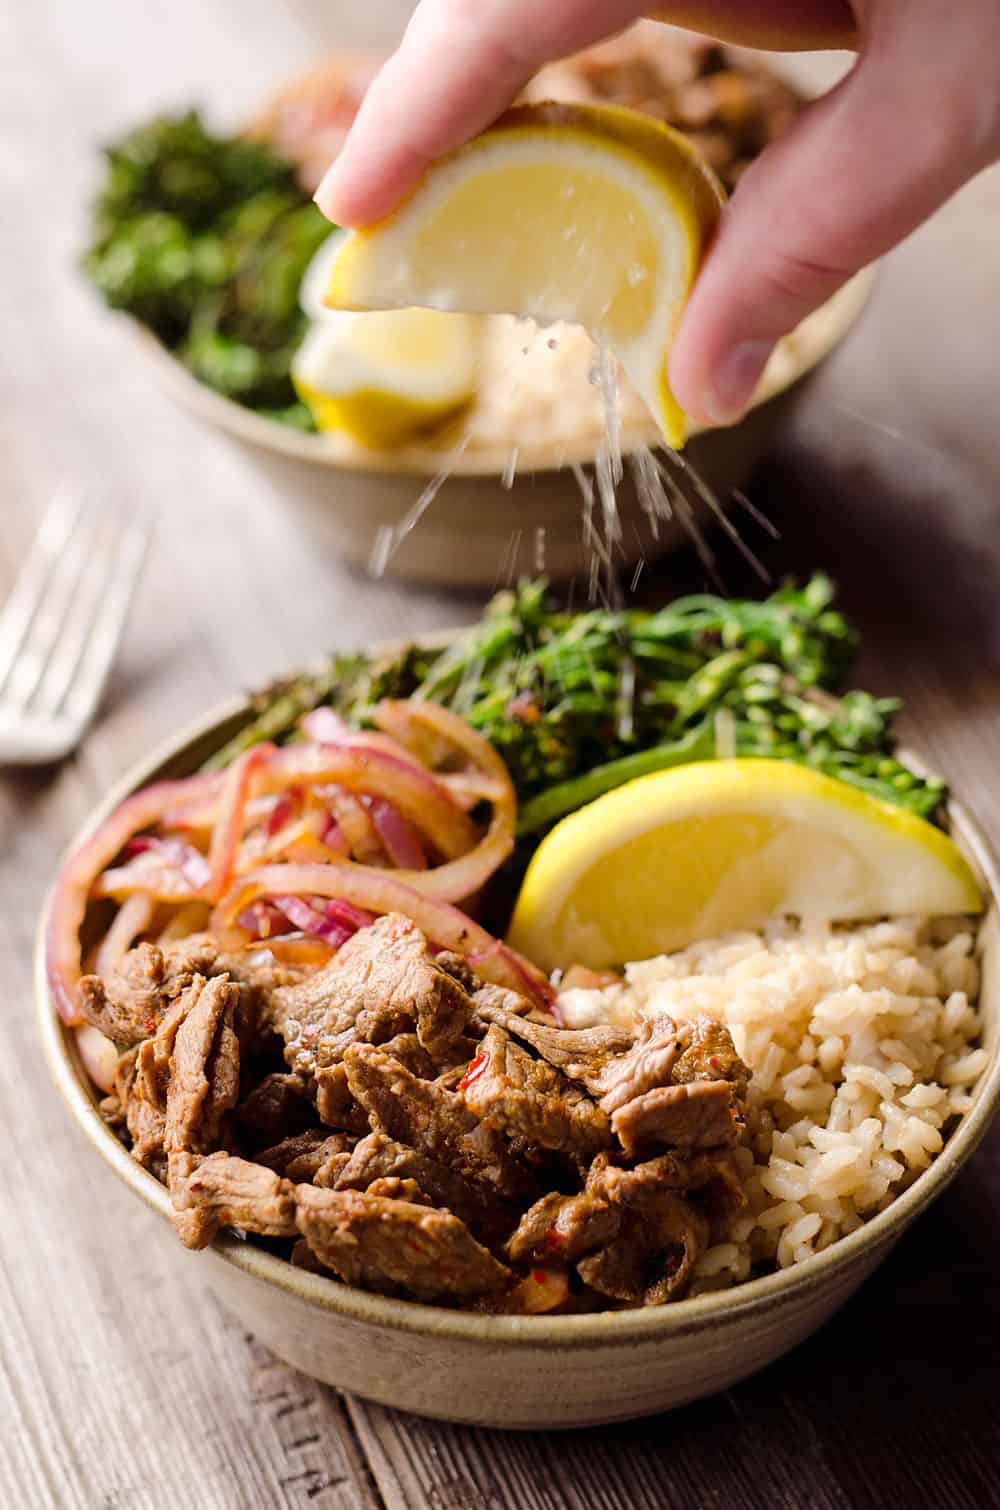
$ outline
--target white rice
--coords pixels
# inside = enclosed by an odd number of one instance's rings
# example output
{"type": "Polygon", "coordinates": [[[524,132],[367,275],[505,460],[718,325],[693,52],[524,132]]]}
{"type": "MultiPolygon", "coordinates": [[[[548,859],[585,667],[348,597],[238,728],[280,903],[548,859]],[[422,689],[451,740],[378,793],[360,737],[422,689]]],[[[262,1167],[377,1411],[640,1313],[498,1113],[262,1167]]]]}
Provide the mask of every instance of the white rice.
{"type": "Polygon", "coordinates": [[[785,1268],[823,1249],[882,1209],[926,1168],[941,1148],[949,1122],[971,1105],[971,1089],[987,1063],[976,1006],[980,982],[973,927],[968,919],[906,919],[847,927],[776,923],[766,930],[703,941],[677,953],[626,966],[626,982],[596,991],[572,990],[559,997],[567,1025],[581,1027],[603,1022],[629,1025],[638,1017],[665,1012],[678,1021],[705,1013],[727,1024],[739,1052],[753,1072],[747,1100],[752,1149],[744,1150],[748,1204],[734,1219],[725,1240],[708,1249],[697,1267],[696,1291],[725,1287],[775,1264],[785,1268]]]}

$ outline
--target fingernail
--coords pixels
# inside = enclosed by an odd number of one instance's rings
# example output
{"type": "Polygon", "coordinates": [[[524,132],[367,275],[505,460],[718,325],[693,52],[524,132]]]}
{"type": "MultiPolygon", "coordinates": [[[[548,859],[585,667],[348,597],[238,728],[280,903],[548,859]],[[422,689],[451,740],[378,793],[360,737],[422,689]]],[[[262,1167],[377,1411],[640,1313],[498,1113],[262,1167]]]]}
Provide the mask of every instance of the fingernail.
{"type": "Polygon", "coordinates": [[[334,209],[336,204],[338,177],[338,165],[336,160],[327,171],[316,190],[313,197],[315,202],[324,214],[331,220],[336,220],[334,209]]]}
{"type": "Polygon", "coordinates": [[[706,407],[714,423],[725,424],[737,420],[747,407],[775,344],[767,340],[749,340],[736,345],[720,361],[706,398],[706,407]]]}

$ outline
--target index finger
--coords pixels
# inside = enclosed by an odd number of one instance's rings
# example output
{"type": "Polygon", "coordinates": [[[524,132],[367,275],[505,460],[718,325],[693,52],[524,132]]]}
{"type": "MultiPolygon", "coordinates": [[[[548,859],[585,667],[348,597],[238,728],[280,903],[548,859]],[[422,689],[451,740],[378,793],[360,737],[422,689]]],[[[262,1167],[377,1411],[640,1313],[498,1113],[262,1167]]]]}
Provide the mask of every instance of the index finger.
{"type": "MultiPolygon", "coordinates": [[[[370,86],[341,154],[317,190],[316,201],[330,220],[343,225],[365,225],[392,211],[435,158],[467,141],[497,118],[541,66],[613,34],[650,10],[646,0],[435,0],[421,0],[400,45],[370,86]]],[[[717,35],[764,45],[820,45],[843,45],[851,23],[847,0],[770,0],[766,7],[743,0],[683,0],[656,12],[657,16],[717,35]]]]}

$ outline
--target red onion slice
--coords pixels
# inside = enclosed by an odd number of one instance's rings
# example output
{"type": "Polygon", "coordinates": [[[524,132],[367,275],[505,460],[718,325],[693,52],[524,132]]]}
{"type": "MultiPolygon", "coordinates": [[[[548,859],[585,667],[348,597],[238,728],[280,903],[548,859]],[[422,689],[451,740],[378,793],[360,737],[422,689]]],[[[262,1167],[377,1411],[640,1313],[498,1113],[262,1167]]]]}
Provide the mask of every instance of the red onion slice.
{"type": "Polygon", "coordinates": [[[411,919],[430,938],[445,948],[480,961],[478,969],[485,979],[517,991],[547,1008],[554,994],[548,980],[539,970],[487,932],[457,908],[424,895],[398,879],[394,873],[336,861],[326,865],[268,865],[240,879],[212,914],[212,928],[226,928],[250,903],[261,897],[323,896],[336,898],[377,914],[397,912],[411,919]]]}
{"type": "Polygon", "coordinates": [[[368,800],[368,806],[377,832],[394,867],[405,870],[409,869],[422,871],[427,869],[427,857],[415,827],[405,818],[385,798],[373,797],[368,800]]]}
{"type": "Polygon", "coordinates": [[[50,908],[45,950],[48,981],[57,1008],[64,1020],[71,1023],[80,1021],[76,990],[81,972],[80,931],[95,878],[119,855],[129,839],[157,822],[170,805],[191,798],[201,801],[218,792],[221,780],[215,775],[158,783],[125,800],[65,861],[55,887],[50,908]]]}

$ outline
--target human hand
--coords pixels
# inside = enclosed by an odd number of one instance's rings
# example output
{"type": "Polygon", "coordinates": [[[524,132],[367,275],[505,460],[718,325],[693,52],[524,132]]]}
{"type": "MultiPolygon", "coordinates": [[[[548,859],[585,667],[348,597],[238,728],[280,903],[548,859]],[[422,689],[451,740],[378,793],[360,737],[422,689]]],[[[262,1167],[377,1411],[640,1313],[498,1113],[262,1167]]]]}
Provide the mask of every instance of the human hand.
{"type": "MultiPolygon", "coordinates": [[[[833,293],[848,277],[898,243],[975,173],[1000,157],[1000,0],[964,0],[947,8],[933,0],[774,0],[750,6],[746,0],[679,0],[653,14],[724,39],[770,47],[855,46],[860,58],[850,74],[818,101],[746,171],[690,298],[671,353],[670,382],[679,401],[691,416],[709,423],[730,423],[746,408],[774,343],[833,293]]],[[[421,0],[399,48],[372,84],[342,153],[315,196],[323,211],[338,224],[363,225],[389,212],[412,187],[430,162],[492,123],[540,66],[612,34],[651,9],[635,0],[421,0]]]]}

